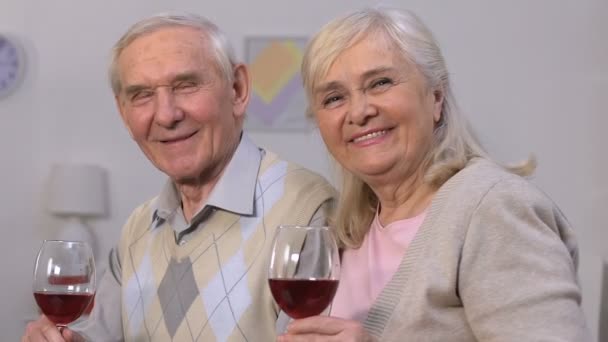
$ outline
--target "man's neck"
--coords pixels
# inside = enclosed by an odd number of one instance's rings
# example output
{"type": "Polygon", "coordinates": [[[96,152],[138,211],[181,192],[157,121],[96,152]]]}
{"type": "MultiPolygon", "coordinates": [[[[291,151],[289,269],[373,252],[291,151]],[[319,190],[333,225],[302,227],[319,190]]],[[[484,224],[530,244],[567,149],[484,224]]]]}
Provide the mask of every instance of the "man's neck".
{"type": "Polygon", "coordinates": [[[201,207],[208,199],[213,189],[219,180],[221,173],[212,179],[203,183],[191,184],[182,184],[176,183],[176,187],[180,195],[184,217],[190,223],[193,217],[201,207]]]}
{"type": "Polygon", "coordinates": [[[223,175],[230,161],[234,155],[241,139],[238,139],[225,158],[218,163],[214,168],[203,173],[198,179],[181,182],[175,180],[175,185],[180,195],[184,217],[187,222],[191,222],[193,217],[201,208],[203,204],[207,202],[211,193],[223,175]]]}

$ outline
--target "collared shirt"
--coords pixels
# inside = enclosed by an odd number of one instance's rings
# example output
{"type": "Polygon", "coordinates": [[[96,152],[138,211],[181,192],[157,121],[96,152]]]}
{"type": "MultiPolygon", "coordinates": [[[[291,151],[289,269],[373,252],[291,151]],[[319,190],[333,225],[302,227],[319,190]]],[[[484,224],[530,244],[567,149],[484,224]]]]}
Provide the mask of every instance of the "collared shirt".
{"type": "MultiPolygon", "coordinates": [[[[175,231],[176,243],[184,244],[188,242],[189,234],[198,229],[204,229],[205,223],[217,210],[225,210],[245,216],[254,214],[254,198],[257,175],[259,170],[260,164],[265,152],[254,144],[244,133],[232,158],[220,179],[213,189],[207,201],[201,207],[193,217],[190,223],[186,221],[181,206],[181,198],[173,182],[168,180],[156,201],[156,208],[150,222],[151,227],[158,226],[167,220],[175,231]]],[[[69,327],[93,341],[124,341],[123,334],[121,312],[121,276],[119,256],[113,249],[110,254],[109,272],[103,275],[98,285],[94,308],[89,318],[69,327]]],[[[324,205],[318,209],[310,223],[315,224],[324,224],[328,205],[324,205]]]]}
{"type": "Polygon", "coordinates": [[[175,231],[176,243],[185,244],[188,240],[189,234],[198,229],[203,228],[206,220],[217,210],[224,210],[244,216],[254,215],[254,196],[257,176],[262,158],[265,152],[254,144],[244,133],[240,142],[231,160],[226,167],[223,174],[213,189],[206,202],[197,211],[189,224],[185,218],[182,208],[180,195],[173,181],[168,179],[158,198],[156,208],[153,217],[153,224],[160,224],[167,221],[175,231]]]}

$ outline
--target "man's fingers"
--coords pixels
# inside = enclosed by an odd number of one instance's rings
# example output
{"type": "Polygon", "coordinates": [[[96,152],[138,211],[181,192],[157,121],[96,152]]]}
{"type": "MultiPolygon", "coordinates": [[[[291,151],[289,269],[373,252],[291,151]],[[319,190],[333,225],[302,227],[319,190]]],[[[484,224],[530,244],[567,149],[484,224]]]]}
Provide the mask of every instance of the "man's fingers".
{"type": "Polygon", "coordinates": [[[34,322],[29,322],[26,326],[26,330],[24,336],[22,337],[22,341],[25,342],[43,342],[48,340],[44,337],[41,327],[43,326],[40,321],[32,321],[34,322]]]}
{"type": "Polygon", "coordinates": [[[57,328],[46,316],[42,315],[39,319],[33,322],[29,322],[26,326],[25,334],[22,338],[22,341],[27,342],[63,342],[65,341],[63,337],[57,328]]]}
{"type": "Polygon", "coordinates": [[[45,339],[46,337],[46,341],[53,342],[65,342],[65,341],[58,328],[53,324],[45,324],[41,329],[42,334],[45,339]]]}
{"type": "Polygon", "coordinates": [[[68,342],[85,342],[84,338],[82,336],[75,332],[67,328],[65,328],[62,332],[63,338],[68,342]]]}

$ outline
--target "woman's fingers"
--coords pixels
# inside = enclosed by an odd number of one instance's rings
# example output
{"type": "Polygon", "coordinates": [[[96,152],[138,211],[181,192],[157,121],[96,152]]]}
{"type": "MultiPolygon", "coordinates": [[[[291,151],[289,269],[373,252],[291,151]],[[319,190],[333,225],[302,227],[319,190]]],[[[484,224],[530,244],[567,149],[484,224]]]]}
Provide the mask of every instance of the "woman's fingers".
{"type": "Polygon", "coordinates": [[[358,322],[333,317],[321,316],[310,317],[296,320],[289,324],[286,331],[291,334],[308,334],[312,333],[328,335],[335,335],[347,329],[359,326],[358,322]]]}

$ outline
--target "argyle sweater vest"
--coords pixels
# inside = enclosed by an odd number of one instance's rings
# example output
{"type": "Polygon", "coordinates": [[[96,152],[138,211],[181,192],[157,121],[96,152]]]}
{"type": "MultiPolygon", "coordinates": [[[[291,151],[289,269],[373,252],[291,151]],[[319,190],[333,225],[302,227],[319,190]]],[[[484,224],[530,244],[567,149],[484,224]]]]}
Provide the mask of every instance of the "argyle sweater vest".
{"type": "Polygon", "coordinates": [[[153,219],[155,198],[136,209],[129,219],[121,237],[120,254],[122,269],[122,318],[125,341],[272,341],[276,340],[275,323],[279,309],[272,298],[267,282],[268,266],[273,235],[276,227],[282,224],[308,224],[320,205],[334,196],[334,190],[323,178],[301,167],[278,159],[274,154],[267,152],[262,160],[256,186],[254,212],[253,216],[242,216],[219,209],[194,232],[188,242],[180,246],[175,241],[173,230],[168,223],[153,219]]]}

